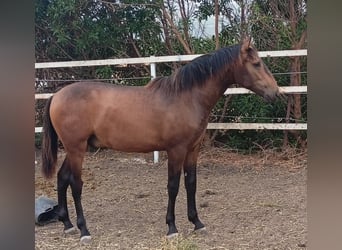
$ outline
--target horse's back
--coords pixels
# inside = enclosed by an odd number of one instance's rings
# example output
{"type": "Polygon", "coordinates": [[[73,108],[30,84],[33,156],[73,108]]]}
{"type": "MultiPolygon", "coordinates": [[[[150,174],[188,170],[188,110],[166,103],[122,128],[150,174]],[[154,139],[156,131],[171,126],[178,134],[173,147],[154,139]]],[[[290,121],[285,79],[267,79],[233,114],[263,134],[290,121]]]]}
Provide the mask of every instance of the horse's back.
{"type": "Polygon", "coordinates": [[[110,84],[102,82],[76,82],[78,83],[73,83],[65,87],[60,90],[54,95],[54,100],[58,99],[69,102],[75,102],[86,101],[88,102],[95,98],[100,97],[109,91],[117,91],[123,88],[123,87],[110,84]]]}
{"type": "Polygon", "coordinates": [[[82,109],[86,109],[88,114],[92,111],[102,107],[102,106],[115,105],[122,103],[124,99],[130,96],[134,96],[134,94],[140,92],[142,88],[139,87],[119,86],[101,82],[79,82],[68,85],[59,91],[54,95],[53,99],[52,108],[63,110],[65,112],[74,112],[74,109],[78,110],[78,114],[82,109]]]}

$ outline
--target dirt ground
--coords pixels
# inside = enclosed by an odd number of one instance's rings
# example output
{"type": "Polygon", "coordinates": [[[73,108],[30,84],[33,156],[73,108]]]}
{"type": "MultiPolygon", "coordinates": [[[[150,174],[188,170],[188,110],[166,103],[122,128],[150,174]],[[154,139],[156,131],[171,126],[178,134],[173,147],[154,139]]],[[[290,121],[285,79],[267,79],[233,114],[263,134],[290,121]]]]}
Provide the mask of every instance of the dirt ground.
{"type": "MultiPolygon", "coordinates": [[[[85,246],[79,244],[79,233],[64,236],[62,223],[57,222],[35,227],[36,249],[307,249],[307,225],[306,208],[307,153],[302,151],[287,150],[280,152],[271,151],[250,155],[243,155],[227,150],[214,148],[209,150],[202,150],[199,160],[198,169],[197,200],[199,216],[206,226],[207,233],[193,234],[193,225],[187,220],[186,207],[186,195],[182,178],[176,205],[176,222],[180,235],[173,246],[165,238],[167,227],[165,220],[167,200],[167,166],[166,155],[162,152],[160,164],[153,164],[153,154],[126,154],[105,150],[87,153],[83,169],[83,177],[84,185],[82,198],[84,211],[93,242],[85,246]]],[[[49,180],[43,179],[41,173],[41,160],[37,151],[37,158],[35,182],[35,197],[44,195],[57,200],[56,187],[56,178],[49,180]]],[[[70,190],[68,190],[68,206],[72,221],[76,223],[75,211],[70,190]]],[[[59,154],[59,163],[63,158],[63,150],[59,154]]]]}

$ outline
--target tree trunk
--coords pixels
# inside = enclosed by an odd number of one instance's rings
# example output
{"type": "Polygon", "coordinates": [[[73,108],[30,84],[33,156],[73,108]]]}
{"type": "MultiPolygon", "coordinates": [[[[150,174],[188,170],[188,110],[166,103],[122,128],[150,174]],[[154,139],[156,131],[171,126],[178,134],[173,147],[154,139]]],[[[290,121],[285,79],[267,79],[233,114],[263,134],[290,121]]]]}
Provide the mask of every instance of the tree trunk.
{"type": "MultiPolygon", "coordinates": [[[[185,39],[185,41],[188,47],[191,48],[190,43],[191,45],[191,39],[189,33],[189,17],[186,11],[186,6],[184,2],[184,0],[178,0],[179,8],[182,19],[183,27],[183,31],[185,39]]],[[[194,52],[192,48],[191,50],[193,52],[194,52]]],[[[187,4],[188,6],[188,3],[187,4]]]]}
{"type": "Polygon", "coordinates": [[[217,0],[215,0],[215,48],[218,49],[220,48],[219,35],[218,27],[219,17],[219,1],[217,0]]]}
{"type": "Polygon", "coordinates": [[[246,38],[247,34],[247,30],[246,15],[246,9],[245,0],[241,0],[241,20],[240,27],[241,37],[241,41],[246,38]]]}
{"type": "MultiPolygon", "coordinates": [[[[289,5],[290,23],[291,31],[292,49],[301,49],[305,42],[307,33],[306,30],[302,33],[298,42],[297,33],[298,18],[296,14],[295,5],[294,0],[290,0],[289,5]]],[[[287,114],[292,114],[293,118],[294,118],[296,123],[302,118],[301,105],[301,98],[300,94],[292,94],[292,103],[289,104],[287,108],[287,114]]],[[[290,86],[300,86],[301,84],[300,69],[301,71],[300,58],[298,57],[292,57],[291,60],[290,72],[292,72],[290,79],[290,86]]],[[[289,131],[296,139],[299,144],[303,146],[303,142],[298,131],[289,131]]],[[[284,146],[288,141],[288,134],[286,131],[284,134],[284,146]]],[[[289,122],[288,117],[287,118],[287,122],[289,122]]]]}
{"type": "Polygon", "coordinates": [[[174,32],[178,40],[182,45],[184,49],[187,54],[193,54],[192,50],[191,49],[187,43],[183,38],[181,34],[175,25],[170,15],[165,8],[165,7],[163,4],[162,7],[163,15],[168,22],[170,26],[172,31],[174,32]]]}

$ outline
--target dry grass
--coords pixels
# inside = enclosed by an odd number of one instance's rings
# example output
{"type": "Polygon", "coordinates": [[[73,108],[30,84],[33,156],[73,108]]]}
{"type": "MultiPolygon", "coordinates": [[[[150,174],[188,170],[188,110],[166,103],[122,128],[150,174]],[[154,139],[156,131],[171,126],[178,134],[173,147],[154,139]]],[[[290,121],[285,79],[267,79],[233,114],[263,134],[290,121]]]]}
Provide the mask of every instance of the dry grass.
{"type": "Polygon", "coordinates": [[[191,237],[190,238],[186,238],[183,236],[180,235],[170,240],[165,238],[164,239],[161,244],[160,250],[197,250],[198,248],[198,246],[196,245],[191,237]]]}
{"type": "Polygon", "coordinates": [[[256,153],[248,154],[242,154],[238,153],[234,150],[223,148],[214,148],[203,148],[199,155],[199,165],[231,165],[238,166],[242,168],[247,166],[252,167],[256,169],[260,169],[264,167],[273,166],[278,166],[285,167],[289,169],[289,171],[301,168],[306,167],[307,163],[307,149],[300,149],[291,147],[287,147],[282,149],[262,149],[256,153]]]}

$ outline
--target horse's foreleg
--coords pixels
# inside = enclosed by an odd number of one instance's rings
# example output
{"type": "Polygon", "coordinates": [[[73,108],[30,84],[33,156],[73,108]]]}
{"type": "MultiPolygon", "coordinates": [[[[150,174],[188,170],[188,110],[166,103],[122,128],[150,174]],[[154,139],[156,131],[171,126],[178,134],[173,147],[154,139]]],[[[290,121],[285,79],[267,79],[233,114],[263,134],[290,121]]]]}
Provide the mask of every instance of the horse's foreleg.
{"type": "Polygon", "coordinates": [[[67,203],[67,189],[70,183],[70,174],[71,176],[70,168],[67,158],[65,158],[63,163],[57,175],[57,182],[58,204],[58,208],[57,212],[59,220],[63,222],[64,226],[64,232],[66,233],[70,233],[75,231],[75,229],[73,225],[70,220],[68,212],[67,203]]]}
{"type": "Polygon", "coordinates": [[[197,165],[197,160],[199,149],[199,145],[191,152],[189,152],[184,163],[184,174],[185,186],[187,194],[187,199],[188,217],[189,221],[191,221],[195,226],[194,230],[201,230],[205,228],[205,227],[201,221],[199,220],[197,211],[196,206],[196,197],[197,175],[196,171],[197,165]]]}
{"type": "Polygon", "coordinates": [[[180,172],[176,174],[168,177],[168,186],[167,184],[168,192],[168,197],[169,195],[168,203],[166,219],[166,223],[168,224],[168,231],[167,236],[171,237],[176,234],[178,233],[178,231],[175,224],[175,203],[179,188],[180,176],[180,172]]]}
{"type": "Polygon", "coordinates": [[[195,198],[196,190],[196,181],[197,183],[196,176],[196,168],[195,166],[184,170],[185,181],[185,185],[187,194],[187,199],[188,217],[189,221],[191,221],[195,226],[194,230],[197,230],[202,229],[205,227],[201,221],[199,219],[196,207],[196,196],[195,198]]]}
{"type": "Polygon", "coordinates": [[[168,185],[167,183],[168,194],[169,200],[168,198],[168,203],[166,219],[166,224],[168,224],[168,230],[167,237],[171,237],[175,235],[177,235],[178,231],[176,227],[175,220],[175,205],[176,199],[179,189],[181,170],[184,160],[184,152],[168,151],[168,185]]]}

